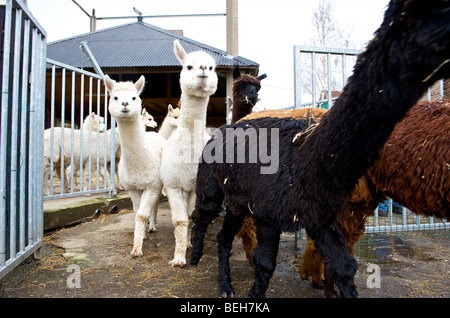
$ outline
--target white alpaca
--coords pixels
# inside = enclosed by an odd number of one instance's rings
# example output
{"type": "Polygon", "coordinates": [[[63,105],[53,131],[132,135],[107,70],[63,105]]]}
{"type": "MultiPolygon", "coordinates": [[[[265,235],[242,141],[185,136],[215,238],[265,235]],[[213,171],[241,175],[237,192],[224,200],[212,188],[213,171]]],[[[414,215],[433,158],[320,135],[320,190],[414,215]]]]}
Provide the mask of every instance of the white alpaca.
{"type": "Polygon", "coordinates": [[[143,108],[141,114],[141,118],[144,125],[146,127],[152,128],[156,128],[157,126],[157,124],[152,115],[150,115],[145,108],[143,108]]]}
{"type": "Polygon", "coordinates": [[[168,106],[168,112],[158,132],[161,135],[166,139],[170,139],[169,138],[178,126],[178,119],[180,115],[180,111],[179,108],[174,108],[170,103],[168,106]]]}
{"type": "MultiPolygon", "coordinates": [[[[73,159],[75,167],[75,173],[80,168],[80,159],[84,162],[88,155],[89,133],[90,129],[92,140],[96,139],[96,132],[104,132],[105,127],[104,122],[104,118],[93,113],[92,113],[86,117],[83,124],[83,132],[77,129],[63,128],[63,133],[60,126],[53,129],[53,144],[51,138],[52,130],[51,128],[44,130],[44,195],[49,195],[49,182],[52,175],[52,171],[50,171],[50,163],[53,159],[53,168],[60,180],[61,176],[61,152],[62,142],[64,142],[64,149],[63,153],[64,157],[63,167],[71,164],[71,152],[73,147],[73,159]],[[81,149],[81,134],[83,139],[83,152],[81,149]],[[72,130],[73,132],[73,146],[72,144],[72,130]],[[51,151],[53,148],[53,157],[51,151]]],[[[69,193],[69,182],[66,174],[64,173],[64,189],[65,193],[69,193]]]]}
{"type": "Polygon", "coordinates": [[[195,189],[198,161],[209,136],[206,132],[206,115],[209,98],[217,90],[217,76],[215,72],[215,62],[211,56],[204,52],[199,51],[188,54],[176,39],[174,45],[174,52],[183,67],[180,75],[181,97],[183,104],[180,111],[178,127],[168,140],[162,156],[161,175],[171,208],[172,220],[175,229],[174,233],[176,242],[174,259],[168,263],[173,266],[184,266],[186,262],[185,254],[190,241],[190,217],[195,205],[195,189]]]}
{"type": "Polygon", "coordinates": [[[145,235],[145,230],[148,224],[150,232],[156,229],[155,223],[157,206],[162,187],[162,182],[160,176],[160,170],[162,150],[166,142],[164,138],[155,132],[146,133],[140,117],[141,111],[141,100],[139,96],[143,88],[145,80],[144,75],[134,84],[130,82],[113,82],[107,74],[104,78],[105,85],[110,93],[109,112],[116,119],[121,147],[121,156],[118,168],[118,173],[121,184],[129,192],[133,205],[133,209],[136,213],[135,218],[134,245],[131,254],[134,258],[143,255],[142,246],[145,235]]]}
{"type": "MultiPolygon", "coordinates": [[[[95,172],[97,165],[96,167],[97,159],[100,164],[98,173],[104,178],[106,178],[106,183],[107,187],[110,187],[110,175],[109,171],[111,170],[111,151],[112,129],[108,129],[106,133],[106,141],[104,135],[100,136],[98,141],[99,146],[97,152],[97,138],[91,144],[91,170],[95,172]],[[107,169],[105,169],[105,159],[106,161],[106,165],[107,169]],[[105,141],[107,146],[105,151],[105,141]]],[[[157,124],[152,115],[143,108],[141,114],[141,120],[145,131],[146,127],[153,128],[157,127],[157,124]]],[[[115,147],[114,145],[115,162],[116,168],[120,160],[121,151],[120,146],[120,142],[118,130],[116,128],[115,133],[115,147]]],[[[117,169],[115,169],[115,174],[116,180],[115,185],[116,191],[123,190],[117,173],[117,169]]],[[[88,178],[84,176],[84,183],[83,189],[88,189],[89,182],[88,178]]],[[[84,167],[89,167],[89,159],[87,156],[84,167]]]]}

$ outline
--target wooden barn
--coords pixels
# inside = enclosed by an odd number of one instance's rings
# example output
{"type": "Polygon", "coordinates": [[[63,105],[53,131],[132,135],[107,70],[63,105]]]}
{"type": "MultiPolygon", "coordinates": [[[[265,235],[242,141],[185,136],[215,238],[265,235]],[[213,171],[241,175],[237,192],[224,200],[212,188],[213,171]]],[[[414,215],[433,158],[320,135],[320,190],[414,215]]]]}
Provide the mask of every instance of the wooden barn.
{"type": "MultiPolygon", "coordinates": [[[[203,50],[212,55],[216,61],[219,80],[217,92],[210,98],[207,114],[207,126],[218,127],[226,122],[226,75],[231,73],[233,64],[237,63],[244,72],[258,76],[259,64],[240,56],[234,57],[223,51],[183,36],[178,32],[169,31],[141,21],[137,21],[88,33],[49,43],[47,49],[47,58],[95,73],[91,63],[83,54],[80,48],[81,42],[86,42],[93,55],[104,73],[119,81],[135,81],[143,74],[146,79],[146,85],[141,97],[143,101],[143,105],[154,117],[156,121],[160,124],[166,115],[168,104],[178,105],[181,93],[179,82],[179,75],[181,67],[173,52],[173,41],[178,39],[187,52],[198,50],[203,50]]],[[[57,72],[52,86],[52,70],[50,65],[47,70],[46,87],[46,128],[49,124],[52,91],[53,84],[55,122],[61,118],[62,103],[65,104],[64,122],[67,126],[71,119],[70,104],[70,93],[72,77],[71,72],[65,72],[66,94],[65,98],[62,93],[63,73],[57,72]]],[[[84,80],[84,103],[80,103],[81,97],[80,93],[74,96],[76,105],[83,104],[84,114],[88,114],[89,106],[89,95],[96,103],[99,90],[101,99],[104,104],[104,88],[98,89],[98,81],[93,81],[93,85],[84,80]]],[[[82,79],[76,76],[75,81],[75,91],[79,93],[82,79]]],[[[79,119],[79,110],[75,109],[75,116],[79,119]]]]}

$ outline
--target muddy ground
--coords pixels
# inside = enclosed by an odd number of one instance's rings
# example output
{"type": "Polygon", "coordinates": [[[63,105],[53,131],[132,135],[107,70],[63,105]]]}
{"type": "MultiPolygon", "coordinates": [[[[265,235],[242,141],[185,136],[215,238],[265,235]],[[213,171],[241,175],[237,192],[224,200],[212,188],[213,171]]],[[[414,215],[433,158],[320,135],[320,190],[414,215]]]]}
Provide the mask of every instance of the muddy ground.
{"type": "MultiPolygon", "coordinates": [[[[160,204],[156,232],[149,235],[144,244],[144,256],[138,259],[129,257],[133,239],[134,213],[127,210],[111,215],[101,215],[98,219],[45,234],[42,259],[36,260],[31,257],[0,281],[0,296],[6,298],[54,297],[63,298],[108,298],[112,297],[129,298],[215,298],[219,296],[217,281],[217,257],[215,235],[221,229],[222,219],[218,218],[210,228],[205,241],[205,253],[199,265],[173,268],[167,264],[172,259],[174,250],[174,239],[169,207],[167,201],[160,204]],[[68,288],[77,281],[71,279],[73,273],[70,264],[78,264],[80,271],[79,288],[68,288]]],[[[359,267],[355,280],[360,298],[375,298],[450,297],[449,239],[448,234],[434,237],[422,236],[406,236],[384,239],[384,245],[357,248],[359,267]],[[376,263],[380,266],[381,280],[380,288],[369,288],[367,284],[369,276],[367,269],[369,263],[376,263]]],[[[269,298],[324,298],[323,290],[311,288],[310,281],[302,281],[298,274],[299,251],[295,246],[294,234],[282,234],[277,266],[266,295],[269,298]]],[[[235,240],[230,264],[234,290],[238,298],[246,297],[253,281],[253,274],[239,240],[235,240]]]]}

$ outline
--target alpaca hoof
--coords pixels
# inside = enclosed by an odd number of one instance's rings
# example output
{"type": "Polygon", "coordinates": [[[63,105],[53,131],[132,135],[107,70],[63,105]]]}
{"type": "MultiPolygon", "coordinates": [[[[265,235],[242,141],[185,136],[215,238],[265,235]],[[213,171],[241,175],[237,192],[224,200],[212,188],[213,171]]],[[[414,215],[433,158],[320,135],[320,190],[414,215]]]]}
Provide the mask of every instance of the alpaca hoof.
{"type": "Polygon", "coordinates": [[[300,271],[299,275],[303,281],[304,281],[308,279],[310,275],[309,274],[301,273],[300,271]]]}
{"type": "Polygon", "coordinates": [[[312,287],[318,289],[324,289],[324,285],[323,281],[316,282],[312,281],[311,284],[312,287]]]}
{"type": "Polygon", "coordinates": [[[175,256],[173,260],[169,262],[169,266],[170,264],[172,267],[181,266],[179,267],[184,267],[186,265],[186,261],[185,257],[177,256],[175,256]]]}
{"type": "Polygon", "coordinates": [[[190,263],[188,263],[192,266],[194,266],[198,265],[199,262],[201,258],[202,254],[198,255],[196,255],[192,254],[190,259],[190,263]]]}
{"type": "Polygon", "coordinates": [[[235,296],[235,294],[233,290],[232,290],[228,292],[225,291],[220,293],[220,297],[223,298],[234,298],[235,296]]]}
{"type": "Polygon", "coordinates": [[[143,256],[142,248],[133,248],[133,249],[130,254],[131,254],[132,257],[135,258],[143,256]]]}

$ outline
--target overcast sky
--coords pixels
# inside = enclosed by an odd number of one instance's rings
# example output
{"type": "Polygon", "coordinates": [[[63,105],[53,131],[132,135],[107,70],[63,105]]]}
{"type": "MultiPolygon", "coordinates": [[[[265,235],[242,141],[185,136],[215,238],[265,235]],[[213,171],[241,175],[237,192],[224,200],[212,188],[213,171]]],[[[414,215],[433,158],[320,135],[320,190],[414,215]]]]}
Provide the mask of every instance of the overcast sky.
{"type": "MultiPolygon", "coordinates": [[[[311,45],[311,21],[314,9],[317,7],[319,0],[239,0],[239,55],[254,61],[260,64],[260,73],[267,73],[268,78],[263,81],[258,109],[287,107],[294,105],[293,76],[293,45],[311,45]]],[[[134,6],[145,15],[226,13],[226,0],[76,0],[90,15],[94,9],[97,17],[135,16],[134,6]]],[[[342,29],[351,34],[351,48],[363,49],[381,23],[388,0],[333,0],[333,15],[336,22],[342,29]]],[[[89,32],[89,18],[70,0],[28,0],[29,9],[47,32],[49,42],[89,32]]],[[[226,19],[223,15],[214,17],[147,18],[143,21],[169,30],[184,30],[184,36],[226,51],[226,19]]],[[[97,30],[136,21],[132,19],[97,20],[97,30]]]]}

